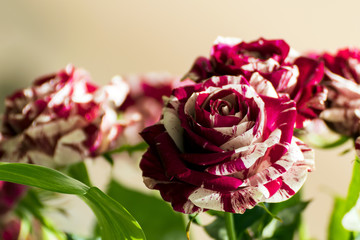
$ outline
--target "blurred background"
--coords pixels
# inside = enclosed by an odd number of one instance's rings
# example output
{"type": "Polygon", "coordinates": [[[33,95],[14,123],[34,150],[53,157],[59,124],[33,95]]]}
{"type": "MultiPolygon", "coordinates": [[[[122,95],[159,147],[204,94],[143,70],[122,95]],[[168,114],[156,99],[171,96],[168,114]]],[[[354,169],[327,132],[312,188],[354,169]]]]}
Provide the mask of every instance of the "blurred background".
{"type": "MultiPolygon", "coordinates": [[[[339,2],[305,0],[296,2],[281,0],[268,1],[214,0],[190,0],[174,1],[164,0],[140,1],[110,0],[106,1],[84,0],[36,0],[32,1],[20,0],[0,0],[0,94],[1,100],[16,89],[28,86],[36,77],[53,72],[65,67],[68,62],[87,69],[97,83],[102,84],[110,81],[111,77],[117,74],[142,73],[152,71],[168,71],[173,74],[182,75],[187,71],[196,57],[200,55],[208,56],[212,43],[218,35],[238,37],[249,42],[260,37],[271,38],[283,38],[294,48],[299,51],[332,51],[345,46],[352,45],[360,47],[360,16],[358,12],[360,2],[345,0],[339,2]]],[[[332,205],[332,197],[336,194],[345,195],[351,174],[354,151],[340,156],[341,152],[352,146],[348,145],[329,151],[316,151],[316,171],[311,173],[304,189],[306,198],[313,200],[306,211],[305,216],[310,236],[324,240],[332,205]]],[[[64,219],[61,224],[70,231],[87,232],[90,211],[79,212],[73,211],[76,225],[64,219]]],[[[122,174],[127,165],[121,163],[115,171],[124,184],[135,185],[138,189],[147,190],[141,183],[141,176],[134,166],[130,175],[122,174]]],[[[97,163],[91,163],[92,171],[100,185],[111,170],[102,167],[100,159],[97,163]]],[[[2,102],[0,110],[4,107],[2,102]]]]}

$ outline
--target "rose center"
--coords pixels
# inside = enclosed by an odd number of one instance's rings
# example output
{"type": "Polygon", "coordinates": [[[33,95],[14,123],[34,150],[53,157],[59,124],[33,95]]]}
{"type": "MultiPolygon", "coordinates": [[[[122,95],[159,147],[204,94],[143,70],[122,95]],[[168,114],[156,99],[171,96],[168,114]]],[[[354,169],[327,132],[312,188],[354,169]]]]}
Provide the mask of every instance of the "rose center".
{"type": "Polygon", "coordinates": [[[225,116],[229,115],[231,108],[232,110],[232,104],[227,101],[220,99],[216,99],[211,105],[211,114],[219,114],[225,116]]]}

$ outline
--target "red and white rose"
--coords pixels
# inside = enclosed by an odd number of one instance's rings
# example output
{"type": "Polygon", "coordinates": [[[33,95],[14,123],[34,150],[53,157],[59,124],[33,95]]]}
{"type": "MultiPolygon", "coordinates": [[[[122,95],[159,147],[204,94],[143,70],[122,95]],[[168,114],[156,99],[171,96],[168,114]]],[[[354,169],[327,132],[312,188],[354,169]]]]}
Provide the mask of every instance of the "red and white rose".
{"type": "Polygon", "coordinates": [[[331,129],[343,135],[356,139],[356,149],[359,156],[360,156],[360,78],[360,50],[355,48],[346,48],[338,51],[335,54],[325,53],[319,57],[319,61],[325,62],[326,72],[323,83],[328,89],[328,99],[326,102],[326,109],[322,112],[320,116],[327,124],[331,129]]]}
{"type": "Polygon", "coordinates": [[[296,193],[304,183],[308,172],[313,168],[314,162],[312,150],[297,138],[293,137],[293,131],[296,115],[295,103],[286,96],[272,97],[258,94],[244,76],[221,76],[214,77],[194,85],[180,87],[173,90],[172,94],[165,104],[162,119],[156,124],[145,129],[141,134],[149,146],[140,163],[145,184],[150,188],[159,190],[163,199],[171,203],[176,211],[187,213],[199,212],[208,209],[230,212],[243,213],[246,209],[250,209],[260,202],[278,202],[286,200],[296,193]]]}
{"type": "Polygon", "coordinates": [[[82,69],[77,69],[69,64],[65,69],[51,75],[42,77],[35,81],[31,87],[17,91],[6,99],[5,105],[6,109],[2,121],[0,139],[0,157],[2,161],[13,162],[25,162],[51,166],[64,165],[80,161],[86,157],[96,156],[112,148],[116,147],[117,141],[123,129],[122,124],[117,120],[116,107],[120,106],[129,90],[129,86],[118,77],[109,85],[101,88],[92,82],[88,73],[82,69]]]}

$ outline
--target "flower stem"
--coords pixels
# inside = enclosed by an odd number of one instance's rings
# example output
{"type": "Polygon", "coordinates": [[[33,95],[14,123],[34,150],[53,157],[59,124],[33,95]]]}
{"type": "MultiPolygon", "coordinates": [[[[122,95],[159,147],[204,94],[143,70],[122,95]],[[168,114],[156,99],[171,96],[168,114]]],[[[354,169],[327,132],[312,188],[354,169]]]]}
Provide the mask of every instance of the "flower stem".
{"type": "Polygon", "coordinates": [[[233,213],[225,212],[225,222],[228,238],[230,240],[236,240],[236,235],[234,226],[234,222],[233,213]]]}

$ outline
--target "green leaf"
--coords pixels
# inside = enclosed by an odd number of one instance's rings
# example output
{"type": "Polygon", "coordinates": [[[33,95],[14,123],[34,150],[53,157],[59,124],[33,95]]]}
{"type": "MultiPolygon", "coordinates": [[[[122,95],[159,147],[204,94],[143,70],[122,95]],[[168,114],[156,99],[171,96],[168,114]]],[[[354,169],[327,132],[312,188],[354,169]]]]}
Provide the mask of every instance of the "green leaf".
{"type": "Polygon", "coordinates": [[[318,148],[325,149],[329,149],[337,147],[347,142],[350,138],[346,136],[341,136],[337,139],[334,141],[330,141],[326,138],[322,136],[312,134],[311,137],[306,138],[306,140],[305,141],[313,147],[318,148]]]}
{"type": "Polygon", "coordinates": [[[346,212],[346,199],[341,198],[337,196],[334,200],[333,211],[331,215],[329,224],[328,229],[328,240],[349,239],[350,235],[349,231],[343,228],[342,223],[342,219],[344,216],[346,212]]]}
{"type": "Polygon", "coordinates": [[[285,240],[290,239],[294,239],[295,234],[299,229],[301,221],[301,212],[305,209],[309,202],[303,202],[301,201],[292,206],[286,208],[277,213],[277,216],[283,220],[283,222],[280,222],[274,219],[264,228],[263,235],[267,237],[266,239],[280,240],[283,239],[285,240]]]}
{"type": "Polygon", "coordinates": [[[112,154],[106,153],[104,153],[103,156],[112,167],[114,165],[114,161],[111,155],[112,154]]]}
{"type": "Polygon", "coordinates": [[[145,239],[145,236],[140,226],[137,222],[122,205],[105,194],[95,187],[90,187],[77,180],[63,174],[55,170],[40,166],[20,163],[0,163],[0,180],[12,182],[36,187],[55,192],[78,195],[81,198],[89,205],[96,215],[101,231],[102,240],[129,239],[145,239]]]}
{"type": "Polygon", "coordinates": [[[91,187],[86,194],[80,197],[91,207],[98,220],[103,240],[126,239],[145,239],[145,236],[139,224],[120,203],[111,198],[95,187],[91,187]]]}
{"type": "Polygon", "coordinates": [[[258,206],[264,209],[267,214],[268,214],[273,218],[281,222],[283,222],[282,219],[277,216],[268,209],[264,203],[259,203],[258,206]]]}
{"type": "Polygon", "coordinates": [[[198,215],[200,214],[198,213],[194,213],[192,214],[188,214],[188,217],[189,221],[190,221],[195,224],[198,225],[202,226],[200,225],[202,225],[201,220],[198,215]]]}
{"type": "Polygon", "coordinates": [[[348,192],[346,199],[343,199],[337,196],[334,200],[334,207],[330,221],[328,229],[328,240],[337,239],[350,239],[352,235],[351,232],[343,228],[342,224],[342,220],[345,214],[351,210],[355,206],[357,201],[359,197],[360,189],[360,163],[358,158],[356,157],[353,168],[352,176],[349,187],[348,192]]]}
{"type": "Polygon", "coordinates": [[[42,225],[47,227],[51,229],[54,227],[50,225],[48,225],[48,223],[42,214],[42,210],[44,209],[44,205],[43,204],[39,198],[36,190],[32,188],[29,188],[26,194],[20,201],[17,205],[15,211],[16,214],[22,219],[26,217],[26,213],[29,213],[37,219],[41,224],[42,225]]]}
{"type": "Polygon", "coordinates": [[[302,195],[302,191],[301,190],[298,192],[293,196],[289,199],[285,201],[278,203],[270,203],[268,207],[273,214],[277,214],[282,211],[288,208],[296,205],[301,202],[302,195]]]}
{"type": "Polygon", "coordinates": [[[87,170],[86,166],[83,160],[81,162],[73,164],[69,166],[68,171],[69,176],[70,176],[83,183],[89,186],[92,186],[87,170]]]}
{"type": "MultiPolygon", "coordinates": [[[[36,225],[37,231],[43,233],[43,235],[49,234],[55,237],[59,240],[65,239],[65,236],[63,232],[55,227],[51,222],[43,216],[42,212],[45,207],[39,198],[37,189],[29,188],[26,194],[20,201],[17,205],[15,211],[16,215],[21,219],[22,223],[26,227],[21,229],[23,235],[26,236],[34,232],[33,225],[32,223],[34,223],[33,219],[36,219],[41,225],[36,225]],[[39,226],[41,229],[40,231],[39,226]]],[[[23,239],[22,237],[18,239],[23,239]]]]}
{"type": "Polygon", "coordinates": [[[355,206],[357,201],[359,197],[360,189],[360,163],[358,158],[356,156],[356,161],[355,159],[353,169],[351,181],[349,186],[348,193],[346,200],[346,206],[345,210],[346,212],[350,211],[351,208],[355,206]]]}
{"type": "Polygon", "coordinates": [[[300,228],[302,217],[301,213],[306,207],[309,203],[309,201],[305,202],[301,200],[302,192],[300,191],[289,199],[283,202],[277,203],[267,203],[266,205],[271,213],[277,215],[282,221],[281,223],[267,214],[262,222],[258,231],[260,231],[265,239],[293,239],[296,233],[300,232],[300,228]]]}
{"type": "Polygon", "coordinates": [[[237,238],[239,239],[243,239],[244,237],[244,233],[246,236],[246,229],[251,226],[258,222],[263,220],[263,217],[267,214],[264,209],[258,206],[256,206],[252,209],[250,209],[246,210],[244,214],[234,214],[234,221],[235,227],[237,234],[237,238]]]}
{"type": "Polygon", "coordinates": [[[107,192],[108,195],[120,203],[128,209],[141,225],[145,233],[148,240],[164,240],[169,239],[174,240],[181,239],[186,239],[185,224],[183,215],[174,211],[165,201],[157,197],[132,190],[121,185],[113,179],[109,185],[107,192]]]}
{"type": "Polygon", "coordinates": [[[204,227],[205,230],[209,236],[216,240],[228,240],[227,229],[226,231],[225,221],[224,217],[217,217],[213,222],[209,224],[204,227]]]}
{"type": "Polygon", "coordinates": [[[19,163],[0,163],[0,180],[7,181],[30,186],[36,187],[50,191],[62,193],[80,195],[84,195],[90,187],[80,182],[55,170],[41,166],[29,164],[19,163]]]}

